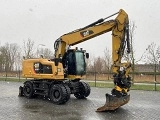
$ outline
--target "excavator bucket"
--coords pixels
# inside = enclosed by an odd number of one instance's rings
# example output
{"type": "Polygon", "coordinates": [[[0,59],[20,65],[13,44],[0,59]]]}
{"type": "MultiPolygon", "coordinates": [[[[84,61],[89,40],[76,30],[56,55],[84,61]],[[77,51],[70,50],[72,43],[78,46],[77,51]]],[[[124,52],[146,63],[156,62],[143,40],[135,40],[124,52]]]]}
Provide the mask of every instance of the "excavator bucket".
{"type": "Polygon", "coordinates": [[[106,94],[106,101],[105,105],[97,109],[97,112],[110,111],[117,109],[121,106],[127,104],[128,103],[130,99],[130,95],[122,96],[124,97],[119,97],[119,98],[109,94],[106,94]]]}

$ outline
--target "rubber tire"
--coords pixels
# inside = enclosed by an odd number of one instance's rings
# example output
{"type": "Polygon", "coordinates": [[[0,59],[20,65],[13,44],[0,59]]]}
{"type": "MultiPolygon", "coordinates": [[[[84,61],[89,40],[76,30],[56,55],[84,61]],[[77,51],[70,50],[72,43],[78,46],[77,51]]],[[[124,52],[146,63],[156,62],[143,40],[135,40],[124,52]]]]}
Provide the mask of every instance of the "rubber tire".
{"type": "Polygon", "coordinates": [[[66,102],[70,99],[71,91],[68,85],[66,84],[64,84],[66,91],[68,95],[66,96],[65,101],[66,102]]]}
{"type": "Polygon", "coordinates": [[[84,99],[90,95],[90,87],[88,83],[84,82],[79,82],[79,92],[74,93],[74,96],[78,99],[84,99]]]}
{"type": "Polygon", "coordinates": [[[49,96],[52,102],[56,104],[63,104],[67,102],[70,98],[70,87],[69,89],[68,85],[62,84],[56,84],[52,86],[50,90],[49,96]]]}
{"type": "Polygon", "coordinates": [[[28,81],[24,83],[23,92],[24,96],[28,98],[32,98],[34,93],[33,84],[29,81],[28,81]],[[29,91],[27,91],[28,88],[29,91]]]}

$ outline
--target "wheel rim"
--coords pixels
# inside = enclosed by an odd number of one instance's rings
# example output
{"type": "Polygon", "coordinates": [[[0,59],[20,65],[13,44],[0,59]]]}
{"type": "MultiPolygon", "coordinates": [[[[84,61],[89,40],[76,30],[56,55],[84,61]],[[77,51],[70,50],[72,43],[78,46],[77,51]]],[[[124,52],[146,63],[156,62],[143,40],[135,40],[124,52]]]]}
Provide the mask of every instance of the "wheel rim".
{"type": "Polygon", "coordinates": [[[53,93],[54,98],[58,99],[60,96],[60,92],[57,90],[56,89],[53,93]]]}
{"type": "Polygon", "coordinates": [[[25,92],[26,94],[30,94],[31,90],[32,89],[28,86],[25,87],[25,92]]]}
{"type": "Polygon", "coordinates": [[[31,90],[30,91],[30,87],[26,87],[26,92],[29,94],[31,90]]]}

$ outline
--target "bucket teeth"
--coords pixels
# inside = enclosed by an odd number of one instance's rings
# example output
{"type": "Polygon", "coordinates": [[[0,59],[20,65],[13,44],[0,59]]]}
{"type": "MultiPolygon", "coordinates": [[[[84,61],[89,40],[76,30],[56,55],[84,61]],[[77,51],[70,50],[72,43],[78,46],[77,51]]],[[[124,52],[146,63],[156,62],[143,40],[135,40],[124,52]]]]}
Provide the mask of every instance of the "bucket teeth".
{"type": "Polygon", "coordinates": [[[130,95],[128,95],[120,97],[116,97],[112,95],[108,94],[106,94],[106,101],[105,105],[97,109],[97,112],[110,111],[114,110],[120,107],[121,106],[122,106],[129,102],[130,98],[130,95]]]}

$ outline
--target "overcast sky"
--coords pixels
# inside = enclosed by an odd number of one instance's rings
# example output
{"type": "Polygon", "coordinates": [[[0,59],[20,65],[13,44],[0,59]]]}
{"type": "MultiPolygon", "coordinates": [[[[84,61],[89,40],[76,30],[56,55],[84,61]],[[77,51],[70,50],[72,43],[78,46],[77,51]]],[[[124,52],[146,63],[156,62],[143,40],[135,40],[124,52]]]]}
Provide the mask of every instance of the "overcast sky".
{"type": "MultiPolygon", "coordinates": [[[[35,41],[35,45],[42,44],[46,45],[44,46],[53,50],[54,41],[62,35],[76,29],[81,28],[101,18],[104,18],[110,15],[119,11],[119,9],[124,9],[128,13],[130,20],[135,22],[136,27],[134,38],[134,44],[136,59],[140,58],[140,57],[144,52],[147,47],[151,42],[155,42],[157,46],[160,46],[160,42],[159,38],[160,32],[159,30],[160,26],[160,1],[156,0],[0,0],[0,45],[3,45],[7,42],[12,43],[17,43],[22,46],[24,40],[27,41],[29,37],[31,40],[35,41]]],[[[111,32],[107,33],[80,44],[78,46],[83,48],[93,55],[98,56],[103,56],[104,50],[107,46],[111,51],[111,39],[112,41],[111,32]]]]}

